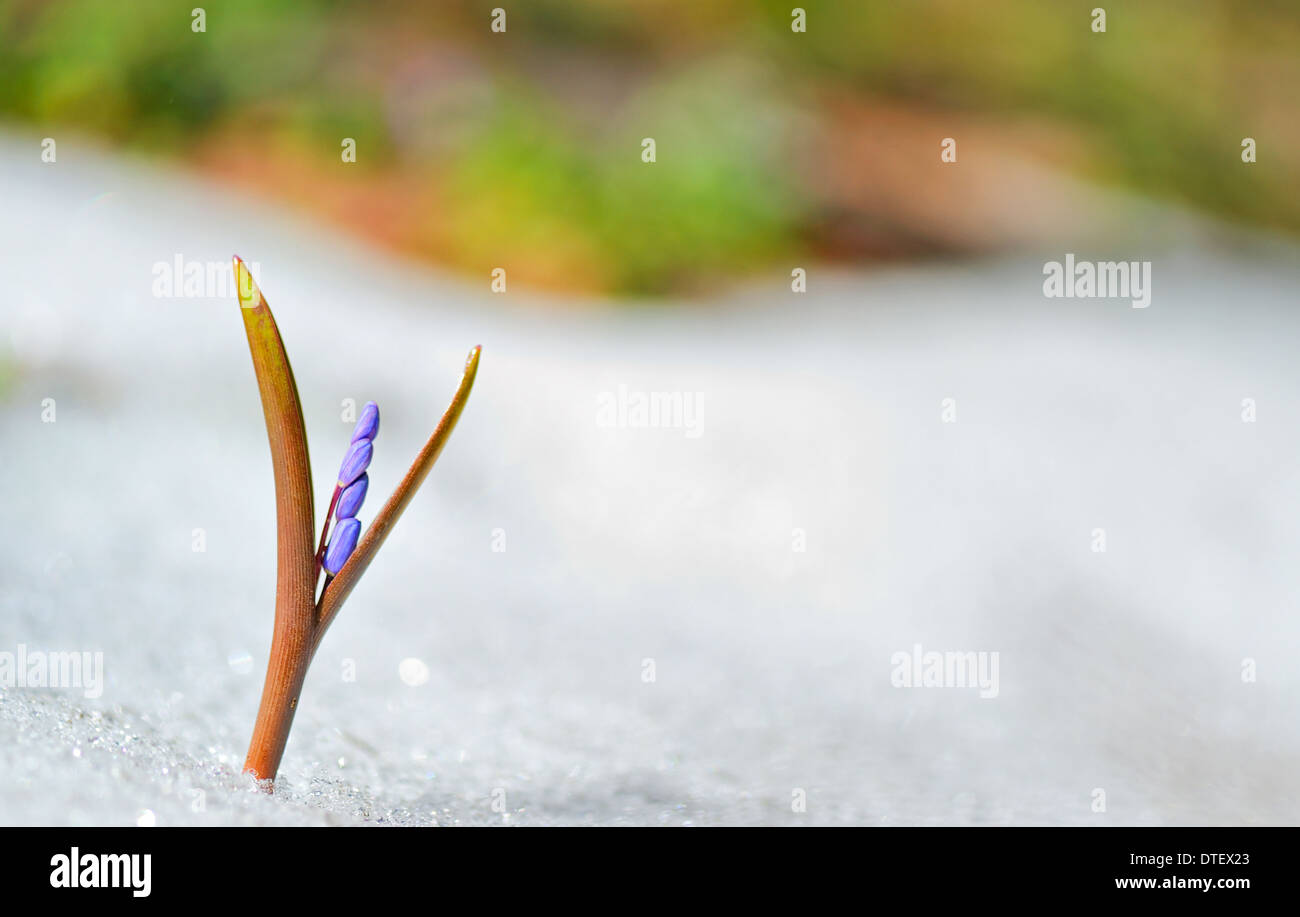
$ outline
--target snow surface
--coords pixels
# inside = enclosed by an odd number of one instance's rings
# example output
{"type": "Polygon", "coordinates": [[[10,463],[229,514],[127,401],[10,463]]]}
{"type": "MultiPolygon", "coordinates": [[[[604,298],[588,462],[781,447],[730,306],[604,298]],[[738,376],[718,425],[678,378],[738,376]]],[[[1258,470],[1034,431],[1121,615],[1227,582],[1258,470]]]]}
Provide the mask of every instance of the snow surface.
{"type": "Polygon", "coordinates": [[[1300,821],[1300,624],[1296,623],[1300,417],[1296,249],[1214,229],[1149,237],[1119,253],[1154,260],[1154,304],[1140,311],[1119,300],[1045,300],[1041,258],[847,275],[812,269],[806,295],[790,294],[787,270],[711,303],[616,309],[508,293],[454,279],[371,250],[229,190],[60,139],[57,164],[40,163],[38,137],[0,137],[0,351],[19,371],[1,400],[0,650],[102,651],[106,690],[0,688],[0,824],[1166,824],[1300,821]],[[259,697],[271,630],[275,551],[272,475],[254,378],[234,298],[154,298],[152,265],[175,258],[225,263],[233,251],[253,262],[286,341],[304,402],[321,512],[351,426],[339,418],[343,398],[382,405],[367,521],[434,427],[473,343],[485,347],[476,390],[444,456],[330,631],[312,668],[273,797],[239,774],[259,697]],[[919,644],[927,651],[998,651],[1000,690],[893,688],[891,655],[919,644]],[[703,392],[701,431],[601,427],[597,399],[622,385],[633,391],[703,392]],[[1258,422],[1242,423],[1242,398],[1256,398],[1258,422]],[[942,399],[956,399],[957,423],[941,422],[942,399]],[[41,422],[44,398],[56,399],[56,423],[41,422]],[[1105,528],[1107,551],[1093,552],[1093,529],[1105,528]]]}

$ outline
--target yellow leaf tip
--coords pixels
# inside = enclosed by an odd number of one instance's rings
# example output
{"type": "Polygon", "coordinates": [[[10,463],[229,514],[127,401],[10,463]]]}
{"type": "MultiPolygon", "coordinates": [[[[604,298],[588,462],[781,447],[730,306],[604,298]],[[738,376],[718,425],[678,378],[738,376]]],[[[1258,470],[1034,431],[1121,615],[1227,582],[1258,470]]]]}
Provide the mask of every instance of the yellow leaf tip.
{"type": "Polygon", "coordinates": [[[261,300],[261,293],[246,264],[238,255],[232,255],[232,268],[236,282],[236,290],[241,308],[255,308],[261,300]]]}

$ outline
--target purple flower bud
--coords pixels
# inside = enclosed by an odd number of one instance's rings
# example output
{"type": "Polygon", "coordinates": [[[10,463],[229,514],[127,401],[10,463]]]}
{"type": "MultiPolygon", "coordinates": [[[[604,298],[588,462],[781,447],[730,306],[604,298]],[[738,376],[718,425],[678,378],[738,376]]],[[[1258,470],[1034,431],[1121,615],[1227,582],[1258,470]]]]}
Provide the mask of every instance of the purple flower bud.
{"type": "Polygon", "coordinates": [[[376,403],[372,401],[366,403],[354,430],[351,441],[355,443],[360,440],[373,440],[377,434],[379,426],[379,411],[376,403]]]}
{"type": "Polygon", "coordinates": [[[370,440],[359,440],[351,445],[341,466],[338,478],[338,482],[341,488],[351,484],[368,468],[373,454],[373,446],[370,440]]]}
{"type": "Polygon", "coordinates": [[[361,522],[355,518],[346,518],[339,522],[330,539],[323,563],[324,568],[332,575],[337,574],[341,569],[356,547],[361,529],[361,522]]]}
{"type": "Polygon", "coordinates": [[[359,478],[342,490],[337,503],[336,518],[340,520],[355,517],[364,502],[368,487],[368,474],[363,473],[359,478]]]}

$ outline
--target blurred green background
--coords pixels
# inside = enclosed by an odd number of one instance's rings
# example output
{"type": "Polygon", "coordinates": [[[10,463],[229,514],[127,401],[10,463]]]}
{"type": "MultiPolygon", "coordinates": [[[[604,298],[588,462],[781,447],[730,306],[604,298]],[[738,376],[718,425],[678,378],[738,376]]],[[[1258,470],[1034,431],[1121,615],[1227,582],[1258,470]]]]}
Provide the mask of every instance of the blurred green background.
{"type": "Polygon", "coordinates": [[[686,292],[810,258],[839,263],[998,251],[1023,242],[1001,210],[1023,193],[1025,168],[1135,191],[1241,222],[1293,232],[1300,227],[1299,4],[1277,0],[1156,0],[1074,3],[1039,0],[902,0],[805,4],[807,32],[791,32],[793,4],[728,0],[549,0],[423,3],[238,0],[205,4],[206,32],[191,31],[193,2],[0,0],[0,118],[55,136],[67,131],[184,162],[197,170],[308,209],[371,239],[481,277],[504,265],[512,281],[556,290],[643,295],[686,292]],[[1240,143],[1248,135],[1259,143],[1259,162],[1243,168],[1240,143]],[[955,168],[939,163],[943,137],[959,139],[955,168]],[[641,162],[642,137],[656,139],[657,162],[641,162]],[[340,161],[344,137],[356,138],[357,163],[340,161]],[[1091,9],[1106,9],[1107,32],[1093,33],[1091,9]],[[507,10],[504,35],[488,28],[497,6],[507,10]]]}

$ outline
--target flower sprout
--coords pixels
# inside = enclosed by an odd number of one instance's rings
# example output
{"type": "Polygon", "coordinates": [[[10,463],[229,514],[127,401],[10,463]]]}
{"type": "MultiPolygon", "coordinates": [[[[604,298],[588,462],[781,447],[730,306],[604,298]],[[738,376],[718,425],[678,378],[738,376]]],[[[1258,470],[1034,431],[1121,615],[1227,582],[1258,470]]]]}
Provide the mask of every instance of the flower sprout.
{"type": "Polygon", "coordinates": [[[351,441],[356,442],[363,439],[372,441],[377,434],[379,425],[379,411],[376,403],[372,401],[366,404],[356,425],[351,441]]]}
{"type": "Polygon", "coordinates": [[[340,520],[355,517],[364,501],[368,488],[368,474],[364,473],[353,482],[341,491],[338,502],[336,512],[336,519],[340,520]]]}
{"type": "Polygon", "coordinates": [[[361,529],[361,522],[355,518],[347,518],[340,520],[330,540],[325,555],[323,565],[326,571],[332,576],[338,573],[356,548],[361,529]]]}
{"type": "Polygon", "coordinates": [[[326,572],[331,576],[337,574],[355,549],[362,525],[356,517],[364,501],[368,488],[369,477],[366,471],[373,457],[373,440],[379,429],[379,412],[377,404],[372,401],[365,405],[354,429],[348,450],[341,465],[336,486],[324,524],[318,556],[326,572]],[[337,520],[337,525],[325,548],[326,538],[332,520],[337,520]]]}
{"type": "Polygon", "coordinates": [[[373,453],[373,446],[371,440],[360,440],[351,444],[342,464],[338,476],[338,484],[340,488],[346,487],[356,480],[369,466],[373,453]]]}

